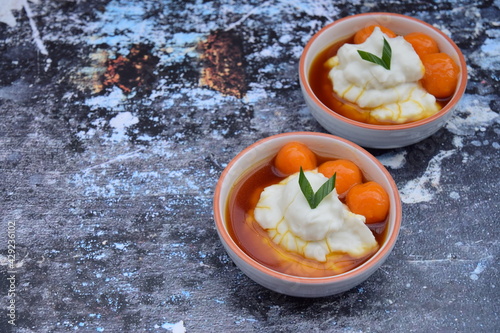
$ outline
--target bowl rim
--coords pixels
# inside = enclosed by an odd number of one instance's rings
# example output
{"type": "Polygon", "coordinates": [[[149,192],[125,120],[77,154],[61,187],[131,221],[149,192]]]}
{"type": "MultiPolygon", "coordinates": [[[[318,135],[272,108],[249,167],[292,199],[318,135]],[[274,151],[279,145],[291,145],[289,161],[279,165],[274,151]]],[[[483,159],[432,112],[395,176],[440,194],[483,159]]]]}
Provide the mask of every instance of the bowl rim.
{"type": "Polygon", "coordinates": [[[301,85],[307,94],[314,102],[318,106],[325,112],[341,121],[345,122],[351,125],[371,130],[393,131],[394,130],[406,130],[418,127],[432,122],[444,116],[453,110],[454,106],[459,102],[465,91],[468,77],[466,64],[464,55],[452,39],[445,34],[440,30],[428,23],[416,18],[407,15],[385,12],[371,12],[352,15],[333,21],[314,34],[305,46],[299,61],[299,77],[301,85]],[[343,116],[332,110],[325,105],[316,97],[309,84],[305,66],[305,59],[313,43],[326,31],[342,22],[361,17],[382,17],[384,16],[395,17],[412,21],[425,26],[439,34],[450,44],[457,54],[460,64],[460,85],[457,87],[453,96],[441,110],[432,116],[411,123],[388,125],[379,125],[360,122],[343,116]]]}
{"type": "Polygon", "coordinates": [[[214,216],[217,232],[227,246],[241,259],[247,264],[261,272],[275,279],[285,280],[288,282],[313,285],[344,281],[361,276],[366,272],[374,271],[380,264],[391,252],[397,240],[401,226],[402,218],[402,205],[398,189],[394,180],[386,168],[371,154],[363,148],[353,142],[331,134],[316,132],[298,131],[300,132],[290,132],[278,134],[267,137],[255,142],[238,153],[228,164],[221,174],[216,186],[214,194],[213,206],[214,216]],[[229,234],[224,224],[225,218],[221,217],[220,205],[223,204],[224,215],[225,213],[226,203],[221,201],[227,198],[221,198],[221,192],[222,184],[236,162],[246,154],[256,147],[266,142],[285,137],[305,136],[319,136],[339,141],[350,146],[370,159],[382,172],[389,182],[394,198],[395,209],[393,229],[385,243],[378,249],[376,253],[363,263],[355,268],[343,273],[336,275],[324,277],[305,277],[290,275],[276,271],[256,261],[243,251],[235,242],[229,234]]]}

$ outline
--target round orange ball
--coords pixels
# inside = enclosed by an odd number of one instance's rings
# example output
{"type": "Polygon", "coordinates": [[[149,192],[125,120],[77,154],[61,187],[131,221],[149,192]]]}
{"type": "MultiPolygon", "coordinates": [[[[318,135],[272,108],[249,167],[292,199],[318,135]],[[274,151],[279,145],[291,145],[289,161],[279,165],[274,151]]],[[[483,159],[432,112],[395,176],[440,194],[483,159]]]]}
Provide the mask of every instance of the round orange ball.
{"type": "Polygon", "coordinates": [[[383,187],[380,184],[370,181],[365,183],[356,185],[351,188],[347,194],[346,199],[346,203],[350,210],[354,213],[365,216],[367,224],[381,222],[385,220],[389,211],[389,196],[383,187]]]}
{"type": "Polygon", "coordinates": [[[315,169],[317,166],[317,160],[315,154],[305,145],[299,142],[291,142],[284,145],[279,151],[275,159],[274,164],[279,173],[286,176],[293,174],[300,171],[300,166],[305,171],[315,169]]]}
{"type": "Polygon", "coordinates": [[[329,178],[336,174],[335,188],[338,194],[341,195],[355,185],[362,182],[362,175],[361,171],[357,165],[351,161],[343,159],[338,159],[322,163],[318,168],[318,172],[322,173],[325,177],[329,178]]]}
{"type": "Polygon", "coordinates": [[[437,43],[434,39],[427,35],[419,32],[414,32],[404,36],[404,39],[412,45],[416,53],[421,57],[426,54],[439,53],[439,48],[437,43]]]}
{"type": "Polygon", "coordinates": [[[453,60],[450,56],[444,53],[433,53],[431,54],[426,54],[421,57],[421,60],[425,68],[425,74],[421,81],[423,86],[427,92],[433,95],[437,98],[449,98],[454,92],[458,83],[459,69],[458,65],[453,60]]]}

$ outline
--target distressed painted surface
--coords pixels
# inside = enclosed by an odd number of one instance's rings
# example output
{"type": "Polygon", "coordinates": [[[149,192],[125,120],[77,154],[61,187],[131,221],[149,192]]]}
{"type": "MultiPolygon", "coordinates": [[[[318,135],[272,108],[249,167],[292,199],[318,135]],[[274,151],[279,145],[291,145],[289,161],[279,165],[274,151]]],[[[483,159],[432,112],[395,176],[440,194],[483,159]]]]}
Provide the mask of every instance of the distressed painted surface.
{"type": "MultiPolygon", "coordinates": [[[[0,23],[0,199],[1,222],[0,229],[1,305],[7,304],[7,223],[16,222],[17,258],[17,332],[114,331],[261,332],[407,332],[462,331],[491,332],[499,326],[499,271],[498,196],[499,180],[500,3],[496,1],[375,2],[355,1],[132,1],[120,0],[70,1],[41,0],[27,3],[31,13],[14,5],[8,25],[0,23]],[[391,11],[411,15],[435,25],[454,39],[466,56],[470,74],[467,92],[447,126],[428,139],[407,148],[372,151],[392,173],[402,194],[404,219],[400,237],[392,256],[369,280],[349,292],[322,299],[298,299],[276,294],[253,283],[234,266],[219,242],[212,218],[213,187],[225,165],[244,147],[269,135],[298,130],[325,132],[310,115],[301,96],[297,73],[299,56],[308,39],[324,25],[344,16],[369,11],[391,11]],[[215,52],[206,45],[212,39],[238,52],[221,52],[227,58],[222,67],[209,66],[215,52]],[[227,85],[225,66],[233,69],[235,84],[227,85]]],[[[11,331],[7,316],[0,313],[1,331],[11,331]]]]}

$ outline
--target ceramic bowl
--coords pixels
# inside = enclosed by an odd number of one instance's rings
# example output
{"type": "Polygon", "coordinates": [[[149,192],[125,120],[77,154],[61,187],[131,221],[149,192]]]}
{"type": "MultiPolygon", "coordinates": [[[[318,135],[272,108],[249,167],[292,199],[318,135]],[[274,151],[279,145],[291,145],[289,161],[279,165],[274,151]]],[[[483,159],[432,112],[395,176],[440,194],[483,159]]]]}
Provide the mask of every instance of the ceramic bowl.
{"type": "Polygon", "coordinates": [[[213,208],[216,228],[221,241],[225,249],[236,265],[249,277],[264,287],[283,294],[301,297],[320,297],[340,293],[354,287],[370,277],[382,264],[390,254],[396,242],[401,224],[402,212],[399,194],[395,183],[391,176],[381,163],[367,151],[355,144],[344,139],[329,134],[308,132],[294,132],[271,136],[255,143],[243,150],[230,162],[222,173],[215,189],[213,208]],[[282,146],[291,141],[301,141],[317,154],[325,157],[349,159],[359,166],[368,180],[376,181],[384,187],[390,198],[390,209],[387,226],[387,234],[378,251],[368,260],[356,268],[339,275],[319,278],[312,278],[293,276],[281,273],[264,266],[247,255],[235,242],[228,231],[227,211],[228,199],[235,184],[250,172],[273,158],[282,146]]]}
{"type": "Polygon", "coordinates": [[[300,60],[299,71],[299,76],[302,92],[306,103],[314,118],[329,132],[347,139],[364,147],[385,149],[402,147],[416,143],[430,136],[444,126],[464,93],[467,81],[467,70],[464,57],[460,50],[452,40],[442,32],[429,24],[411,17],[392,13],[367,13],[347,17],[338,20],[328,25],[315,34],[305,47],[300,60]],[[387,27],[399,35],[405,35],[412,32],[421,32],[427,34],[437,42],[441,52],[447,53],[459,65],[460,73],[457,87],[450,101],[439,112],[432,116],[412,123],[393,125],[373,125],[352,120],[342,116],[324,105],[315,95],[310,86],[308,76],[311,65],[317,54],[334,43],[349,38],[359,29],[373,24],[377,24],[387,27]]]}

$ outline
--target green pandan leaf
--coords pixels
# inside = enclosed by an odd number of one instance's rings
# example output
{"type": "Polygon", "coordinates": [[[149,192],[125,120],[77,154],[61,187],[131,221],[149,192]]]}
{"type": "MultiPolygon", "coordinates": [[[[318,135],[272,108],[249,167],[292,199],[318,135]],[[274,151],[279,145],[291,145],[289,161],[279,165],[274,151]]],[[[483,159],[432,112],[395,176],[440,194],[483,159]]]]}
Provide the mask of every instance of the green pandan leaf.
{"type": "Polygon", "coordinates": [[[324,198],[331,192],[332,192],[335,187],[336,173],[330,178],[320,187],[316,193],[314,192],[310,183],[307,179],[301,166],[299,176],[299,184],[300,188],[311,208],[311,209],[315,209],[324,198]]]}
{"type": "Polygon", "coordinates": [[[391,66],[392,50],[389,44],[385,38],[383,38],[384,42],[383,50],[381,58],[371,53],[365,51],[359,50],[358,49],[358,53],[362,59],[382,66],[383,67],[389,71],[391,66]]]}

